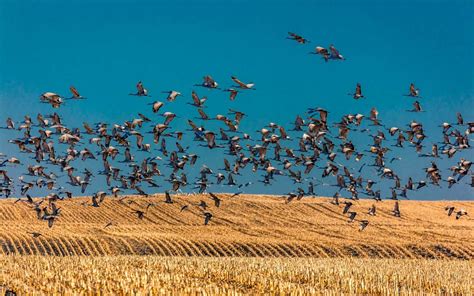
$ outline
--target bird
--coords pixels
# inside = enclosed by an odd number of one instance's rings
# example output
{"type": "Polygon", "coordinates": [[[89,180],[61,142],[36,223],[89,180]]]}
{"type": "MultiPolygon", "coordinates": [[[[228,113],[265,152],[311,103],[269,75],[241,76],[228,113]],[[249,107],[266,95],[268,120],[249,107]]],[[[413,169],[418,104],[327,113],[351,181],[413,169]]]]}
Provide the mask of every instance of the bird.
{"type": "Polygon", "coordinates": [[[134,212],[137,216],[138,219],[142,220],[145,216],[145,212],[140,210],[135,210],[134,212]]]}
{"type": "Polygon", "coordinates": [[[320,46],[316,46],[313,53],[312,51],[311,54],[317,54],[322,56],[326,63],[330,58],[331,56],[329,52],[326,48],[320,46]]]}
{"type": "Polygon", "coordinates": [[[400,209],[399,206],[399,202],[397,201],[395,201],[394,208],[392,211],[393,216],[397,217],[401,217],[400,209]]]}
{"type": "Polygon", "coordinates": [[[343,214],[349,213],[348,212],[349,210],[353,204],[352,202],[348,201],[344,201],[345,207],[344,205],[343,214]]]}
{"type": "Polygon", "coordinates": [[[164,105],[164,103],[159,101],[156,101],[152,103],[152,109],[153,113],[155,113],[159,112],[159,111],[164,105]]]}
{"type": "Polygon", "coordinates": [[[204,225],[208,225],[210,221],[213,216],[210,212],[204,212],[204,216],[205,220],[204,221],[204,225]]]}
{"type": "Polygon", "coordinates": [[[165,200],[164,202],[168,204],[172,204],[173,202],[172,198],[171,197],[171,196],[168,191],[165,191],[165,200]]]}
{"type": "Polygon", "coordinates": [[[368,226],[369,222],[368,220],[361,220],[359,226],[359,231],[362,231],[368,226]]]}
{"type": "Polygon", "coordinates": [[[63,98],[59,95],[55,93],[51,92],[45,92],[40,96],[40,100],[45,103],[49,103],[53,108],[59,108],[64,102],[63,98]]]}
{"type": "Polygon", "coordinates": [[[41,233],[37,232],[27,232],[31,235],[32,235],[33,238],[37,238],[42,235],[41,233]]]}
{"type": "Polygon", "coordinates": [[[140,80],[136,85],[137,92],[135,93],[131,93],[128,95],[141,96],[149,96],[148,93],[147,89],[145,89],[142,82],[140,80]]]}
{"type": "Polygon", "coordinates": [[[356,212],[348,212],[349,216],[349,221],[347,222],[352,223],[354,221],[357,214],[356,212]]]}
{"type": "Polygon", "coordinates": [[[207,75],[203,77],[203,83],[199,86],[201,86],[212,89],[217,89],[218,87],[218,83],[209,75],[207,75]]]}
{"type": "Polygon", "coordinates": [[[302,44],[310,43],[309,42],[309,41],[301,36],[297,34],[290,32],[288,32],[289,37],[286,38],[293,40],[294,40],[299,43],[302,44]]]}
{"type": "Polygon", "coordinates": [[[376,216],[376,209],[375,205],[372,205],[369,209],[368,214],[372,216],[376,216]]]}
{"type": "Polygon", "coordinates": [[[446,206],[445,209],[446,212],[447,210],[447,215],[450,216],[451,216],[455,209],[455,207],[451,206],[446,206]]]}
{"type": "Polygon", "coordinates": [[[415,83],[411,83],[409,87],[409,94],[407,95],[406,96],[418,98],[419,96],[419,89],[416,88],[414,84],[415,83]]]}
{"type": "Polygon", "coordinates": [[[348,94],[350,95],[356,100],[363,98],[364,98],[364,95],[362,94],[361,85],[362,84],[358,83],[357,82],[355,92],[353,93],[348,94]]]}
{"type": "Polygon", "coordinates": [[[218,207],[220,206],[221,200],[217,195],[211,192],[209,192],[209,194],[211,198],[214,202],[215,206],[218,207]]]}
{"type": "Polygon", "coordinates": [[[463,209],[462,209],[458,211],[457,210],[456,216],[456,220],[460,219],[462,216],[467,215],[469,214],[463,209]]]}
{"type": "Polygon", "coordinates": [[[415,112],[420,112],[424,111],[422,109],[419,101],[415,101],[413,104],[413,109],[410,111],[415,112]]]}
{"type": "Polygon", "coordinates": [[[168,95],[166,99],[169,102],[174,102],[177,98],[177,97],[181,96],[181,93],[177,91],[173,90],[169,91],[167,91],[163,92],[168,94],[168,95]]]}

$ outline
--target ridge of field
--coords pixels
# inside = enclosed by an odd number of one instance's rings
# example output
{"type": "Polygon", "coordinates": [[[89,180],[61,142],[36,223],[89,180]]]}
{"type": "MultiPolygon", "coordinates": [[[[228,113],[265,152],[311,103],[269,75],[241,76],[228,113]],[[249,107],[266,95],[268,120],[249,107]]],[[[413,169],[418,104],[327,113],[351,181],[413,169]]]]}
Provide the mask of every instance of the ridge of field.
{"type": "Polygon", "coordinates": [[[4,295],[7,290],[14,291],[20,295],[176,295],[474,295],[473,277],[473,265],[471,261],[457,260],[404,259],[321,258],[282,258],[230,257],[226,258],[208,257],[173,257],[151,256],[73,256],[69,257],[45,256],[0,255],[0,294],[4,295]]]}
{"type": "Polygon", "coordinates": [[[387,200],[377,203],[372,200],[353,201],[352,211],[356,211],[358,220],[370,220],[368,227],[363,231],[359,231],[359,222],[349,223],[347,216],[342,214],[343,205],[333,205],[330,198],[306,198],[286,204],[283,198],[277,196],[245,195],[233,197],[229,194],[218,194],[222,199],[221,207],[215,207],[208,195],[173,195],[174,204],[164,203],[164,195],[159,194],[147,197],[128,196],[122,201],[108,195],[98,209],[91,206],[90,197],[80,197],[58,201],[57,205],[61,208],[61,214],[52,228],[48,228],[46,221],[38,220],[35,212],[29,204],[12,199],[0,200],[0,254],[41,255],[69,256],[74,255],[134,255],[240,257],[320,257],[401,258],[474,259],[474,220],[468,215],[456,220],[455,215],[448,217],[444,209],[448,205],[474,213],[474,201],[418,201],[404,200],[400,201],[401,218],[394,217],[391,213],[395,201],[387,200]],[[202,199],[210,206],[205,210],[214,214],[209,224],[205,227],[202,207],[197,206],[202,199]],[[377,208],[377,215],[373,217],[367,214],[369,207],[375,203],[377,208]],[[151,203],[142,220],[138,219],[135,210],[144,210],[151,203]],[[41,236],[33,238],[30,232],[40,232],[41,236]],[[188,209],[180,212],[183,205],[188,205],[188,209]],[[104,228],[108,222],[113,222],[112,226],[104,228]]]}

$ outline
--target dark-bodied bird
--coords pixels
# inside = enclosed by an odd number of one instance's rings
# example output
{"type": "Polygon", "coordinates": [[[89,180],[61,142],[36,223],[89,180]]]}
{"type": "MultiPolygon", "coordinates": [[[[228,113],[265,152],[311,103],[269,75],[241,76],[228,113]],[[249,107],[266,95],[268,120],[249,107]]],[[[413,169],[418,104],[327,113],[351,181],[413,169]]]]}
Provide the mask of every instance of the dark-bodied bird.
{"type": "Polygon", "coordinates": [[[211,198],[214,202],[215,206],[218,207],[220,206],[221,200],[217,195],[211,192],[209,192],[209,194],[211,198]]]}
{"type": "Polygon", "coordinates": [[[455,207],[451,206],[446,206],[445,209],[446,212],[447,210],[447,215],[450,216],[451,216],[455,209],[455,207]]]}
{"type": "Polygon", "coordinates": [[[145,212],[140,210],[135,210],[134,212],[137,216],[138,219],[142,220],[145,216],[145,212]]]}
{"type": "Polygon", "coordinates": [[[353,93],[349,93],[353,98],[354,99],[358,100],[359,99],[364,98],[364,95],[362,94],[361,85],[362,84],[358,83],[357,82],[355,92],[353,93]]]}
{"type": "Polygon", "coordinates": [[[205,220],[204,221],[204,225],[208,225],[210,221],[213,216],[210,212],[204,212],[204,216],[205,220]]]}
{"type": "Polygon", "coordinates": [[[343,214],[349,213],[348,212],[349,210],[353,204],[353,203],[349,201],[345,201],[343,202],[345,205],[343,210],[343,214]]]}
{"type": "Polygon", "coordinates": [[[359,231],[362,231],[368,226],[369,222],[368,220],[361,220],[359,226],[359,231]]]}
{"type": "Polygon", "coordinates": [[[351,223],[354,221],[357,214],[356,212],[349,212],[348,215],[349,213],[349,218],[348,222],[351,223]]]}
{"type": "Polygon", "coordinates": [[[301,44],[305,44],[310,42],[309,41],[301,36],[295,33],[289,32],[288,33],[289,37],[286,38],[288,39],[295,40],[297,42],[301,44]]]}
{"type": "Polygon", "coordinates": [[[419,97],[419,89],[415,87],[414,83],[411,83],[409,89],[409,94],[405,96],[415,97],[419,97]]]}
{"type": "Polygon", "coordinates": [[[148,92],[147,89],[145,89],[142,82],[140,80],[136,85],[137,92],[135,93],[131,93],[128,95],[141,96],[148,96],[148,92]]]}
{"type": "Polygon", "coordinates": [[[460,210],[456,213],[456,218],[457,220],[461,218],[462,216],[467,215],[469,214],[463,209],[462,209],[460,210]]]}

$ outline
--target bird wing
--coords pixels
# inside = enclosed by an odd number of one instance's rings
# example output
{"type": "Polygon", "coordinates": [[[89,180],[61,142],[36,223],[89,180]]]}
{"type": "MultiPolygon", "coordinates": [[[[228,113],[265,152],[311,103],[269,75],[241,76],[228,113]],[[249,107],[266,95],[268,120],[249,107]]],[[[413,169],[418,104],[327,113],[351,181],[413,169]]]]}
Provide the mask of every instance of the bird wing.
{"type": "Polygon", "coordinates": [[[332,44],[329,48],[332,56],[335,57],[339,57],[340,55],[339,51],[338,51],[332,44]]]}
{"type": "Polygon", "coordinates": [[[69,88],[71,92],[75,98],[79,98],[80,96],[79,92],[77,90],[74,86],[70,86],[70,88],[69,88]]]}
{"type": "Polygon", "coordinates": [[[356,88],[355,94],[361,96],[362,94],[361,87],[360,83],[357,83],[356,88]]]}
{"type": "Polygon", "coordinates": [[[246,88],[247,88],[247,85],[238,79],[237,77],[233,76],[230,78],[241,87],[246,88]]]}
{"type": "Polygon", "coordinates": [[[198,110],[199,115],[200,113],[201,118],[205,120],[209,119],[208,115],[200,108],[198,110]]]}
{"type": "Polygon", "coordinates": [[[143,85],[141,81],[139,81],[136,86],[138,93],[140,94],[144,93],[144,89],[143,85]]]}

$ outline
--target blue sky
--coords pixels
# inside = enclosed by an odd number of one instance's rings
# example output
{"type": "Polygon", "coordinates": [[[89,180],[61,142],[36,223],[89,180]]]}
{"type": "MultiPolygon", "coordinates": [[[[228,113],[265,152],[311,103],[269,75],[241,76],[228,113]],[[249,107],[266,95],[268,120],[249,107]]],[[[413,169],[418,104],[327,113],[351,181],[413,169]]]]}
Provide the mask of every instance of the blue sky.
{"type": "MultiPolygon", "coordinates": [[[[51,113],[51,107],[39,103],[38,96],[47,90],[67,95],[69,85],[75,85],[88,101],[70,103],[58,110],[68,125],[79,126],[83,121],[120,123],[137,117],[138,111],[153,117],[147,102],[166,99],[161,91],[176,89],[184,94],[177,102],[166,106],[166,110],[173,111],[184,118],[198,115],[192,106],[186,105],[193,89],[208,97],[206,112],[211,115],[226,113],[229,107],[247,113],[240,130],[253,132],[272,121],[286,126],[307,108],[319,106],[330,110],[329,122],[338,121],[343,114],[360,112],[367,115],[372,107],[378,107],[381,119],[389,126],[402,126],[413,120],[422,121],[429,136],[425,145],[441,139],[439,124],[445,121],[456,122],[456,112],[461,111],[466,121],[474,121],[473,55],[474,27],[472,1],[361,1],[356,4],[351,1],[47,1],[10,1],[0,0],[0,119],[2,124],[9,115],[19,122],[24,114],[51,113]],[[235,75],[245,81],[255,81],[257,90],[240,94],[235,102],[229,102],[227,93],[205,90],[193,87],[205,74],[210,74],[224,87],[231,85],[230,76],[235,75]],[[307,54],[317,45],[328,46],[333,43],[348,60],[325,63],[319,57],[307,54]],[[421,89],[423,107],[428,112],[417,114],[404,111],[411,108],[411,100],[401,95],[407,93],[411,81],[421,89]],[[146,99],[127,96],[141,79],[153,97],[146,99]],[[310,45],[301,45],[286,39],[288,31],[299,33],[311,41],[310,45]],[[367,99],[355,102],[348,95],[359,81],[367,99]]],[[[403,176],[411,175],[418,179],[424,178],[422,169],[430,162],[426,159],[419,159],[411,148],[396,152],[404,159],[391,166],[403,176]]],[[[431,188],[412,194],[411,198],[473,199],[473,190],[466,185],[458,184],[451,188],[431,188]]],[[[248,188],[248,192],[285,193],[296,188],[283,178],[272,187],[258,185],[248,188]]],[[[6,142],[12,134],[1,130],[0,152],[11,155],[17,148],[6,142]]],[[[465,150],[450,160],[436,160],[445,169],[463,157],[473,159],[472,150],[465,150]]],[[[211,154],[203,148],[200,152],[212,166],[211,154]]],[[[176,129],[184,129],[185,123],[177,121],[173,124],[176,129]]],[[[99,182],[90,189],[99,189],[99,182]]],[[[214,122],[205,126],[219,126],[214,122]]],[[[324,187],[319,192],[328,193],[324,187]]],[[[361,142],[369,143],[365,137],[361,142]]],[[[450,172],[445,170],[443,178],[450,172]]]]}

